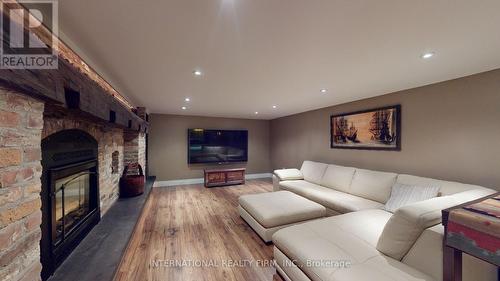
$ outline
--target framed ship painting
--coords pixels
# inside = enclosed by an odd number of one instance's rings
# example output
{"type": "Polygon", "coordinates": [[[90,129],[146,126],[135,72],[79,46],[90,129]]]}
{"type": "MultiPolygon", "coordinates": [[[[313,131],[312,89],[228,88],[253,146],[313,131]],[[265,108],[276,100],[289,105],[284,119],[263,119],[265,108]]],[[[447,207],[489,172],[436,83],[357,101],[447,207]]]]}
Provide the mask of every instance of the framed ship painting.
{"type": "Polygon", "coordinates": [[[331,148],[354,149],[379,150],[401,150],[401,105],[392,106],[356,112],[334,115],[331,116],[330,121],[331,148]]]}

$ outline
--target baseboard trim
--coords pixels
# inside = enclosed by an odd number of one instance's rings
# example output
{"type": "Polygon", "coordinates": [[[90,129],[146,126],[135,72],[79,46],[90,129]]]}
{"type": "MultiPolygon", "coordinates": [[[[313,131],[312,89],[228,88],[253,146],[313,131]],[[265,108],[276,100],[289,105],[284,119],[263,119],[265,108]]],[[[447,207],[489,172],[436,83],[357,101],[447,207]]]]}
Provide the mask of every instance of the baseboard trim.
{"type": "MultiPolygon", "coordinates": [[[[155,181],[154,185],[152,186],[157,187],[164,187],[181,185],[200,184],[204,182],[204,178],[194,178],[190,179],[169,180],[165,181],[155,181]]],[[[258,173],[254,174],[246,174],[244,178],[248,180],[251,179],[272,178],[272,173],[258,173]]]]}
{"type": "Polygon", "coordinates": [[[255,174],[249,174],[245,175],[245,179],[255,179],[268,178],[272,178],[272,173],[259,173],[255,174]]]}

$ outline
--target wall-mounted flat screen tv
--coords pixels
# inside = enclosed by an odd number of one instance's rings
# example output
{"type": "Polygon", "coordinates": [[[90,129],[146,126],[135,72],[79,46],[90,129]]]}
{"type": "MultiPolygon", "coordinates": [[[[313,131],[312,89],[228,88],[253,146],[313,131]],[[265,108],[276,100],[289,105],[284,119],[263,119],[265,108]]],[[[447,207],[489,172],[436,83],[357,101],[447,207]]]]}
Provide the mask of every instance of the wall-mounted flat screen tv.
{"type": "Polygon", "coordinates": [[[220,163],[243,162],[247,162],[248,158],[248,130],[217,130],[195,129],[188,129],[188,164],[207,163],[220,163]]]}

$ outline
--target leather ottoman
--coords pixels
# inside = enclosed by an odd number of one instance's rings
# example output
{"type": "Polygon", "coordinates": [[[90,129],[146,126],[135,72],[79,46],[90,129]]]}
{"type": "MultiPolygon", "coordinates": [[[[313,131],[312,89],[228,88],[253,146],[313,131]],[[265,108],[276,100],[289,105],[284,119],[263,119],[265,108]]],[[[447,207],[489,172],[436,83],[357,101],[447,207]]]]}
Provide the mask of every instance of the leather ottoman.
{"type": "Polygon", "coordinates": [[[273,234],[278,230],[282,228],[306,221],[323,217],[326,215],[326,208],[319,204],[288,191],[273,192],[247,195],[240,196],[238,209],[241,217],[250,225],[265,242],[270,242],[273,234]]]}

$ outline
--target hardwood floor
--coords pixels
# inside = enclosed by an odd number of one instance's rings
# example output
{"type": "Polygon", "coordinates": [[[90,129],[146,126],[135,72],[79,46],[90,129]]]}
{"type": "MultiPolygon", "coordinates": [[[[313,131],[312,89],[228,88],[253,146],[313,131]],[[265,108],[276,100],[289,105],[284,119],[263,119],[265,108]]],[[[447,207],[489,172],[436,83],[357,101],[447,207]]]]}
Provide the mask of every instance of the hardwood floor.
{"type": "Polygon", "coordinates": [[[153,188],[115,275],[114,281],[151,280],[170,280],[174,281],[195,280],[272,280],[277,281],[281,279],[272,265],[272,244],[267,245],[260,238],[240,217],[237,210],[239,196],[245,194],[268,192],[272,190],[271,180],[250,180],[244,185],[206,188],[201,185],[193,185],[153,188]]]}

